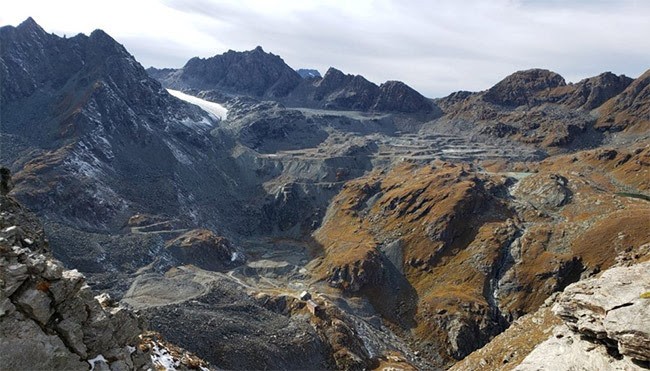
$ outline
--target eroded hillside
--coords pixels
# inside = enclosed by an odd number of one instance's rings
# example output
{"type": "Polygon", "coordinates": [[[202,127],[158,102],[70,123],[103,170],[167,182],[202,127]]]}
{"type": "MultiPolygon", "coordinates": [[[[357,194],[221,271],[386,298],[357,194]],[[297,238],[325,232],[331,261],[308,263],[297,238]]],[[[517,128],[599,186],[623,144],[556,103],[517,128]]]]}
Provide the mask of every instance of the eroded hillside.
{"type": "Polygon", "coordinates": [[[612,266],[618,257],[635,253],[639,247],[650,241],[650,203],[642,195],[647,191],[650,167],[647,146],[628,150],[600,149],[553,158],[535,164],[520,164],[517,172],[490,171],[479,164],[457,164],[438,162],[424,166],[404,163],[388,171],[377,171],[348,183],[332,202],[321,228],[314,235],[324,248],[324,256],[313,268],[315,273],[330,284],[352,294],[366,296],[398,332],[410,338],[422,353],[444,365],[464,357],[502,331],[516,318],[534,311],[554,292],[560,291],[569,284],[612,266]]]}

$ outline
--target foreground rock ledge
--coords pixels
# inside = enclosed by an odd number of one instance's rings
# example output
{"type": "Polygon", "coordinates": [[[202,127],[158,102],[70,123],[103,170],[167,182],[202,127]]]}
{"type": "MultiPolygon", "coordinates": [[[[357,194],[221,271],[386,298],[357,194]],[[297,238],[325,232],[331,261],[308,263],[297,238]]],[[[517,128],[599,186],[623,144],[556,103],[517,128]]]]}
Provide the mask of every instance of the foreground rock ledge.
{"type": "Polygon", "coordinates": [[[650,365],[650,297],[650,262],[643,262],[630,267],[618,267],[605,271],[600,277],[583,280],[567,287],[553,308],[553,312],[564,320],[565,324],[555,327],[553,336],[534,349],[516,370],[591,370],[637,370],[648,369],[650,365]]]}

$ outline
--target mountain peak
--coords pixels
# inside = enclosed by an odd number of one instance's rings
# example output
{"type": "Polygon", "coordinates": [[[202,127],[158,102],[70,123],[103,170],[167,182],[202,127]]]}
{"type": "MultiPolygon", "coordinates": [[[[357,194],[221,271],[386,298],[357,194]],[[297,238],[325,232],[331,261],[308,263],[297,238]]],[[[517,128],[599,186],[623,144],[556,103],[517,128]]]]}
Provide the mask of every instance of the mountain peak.
{"type": "Polygon", "coordinates": [[[220,90],[230,94],[247,94],[256,97],[278,97],[285,96],[301,82],[301,77],[278,56],[264,51],[260,45],[249,51],[238,51],[230,50],[223,54],[216,55],[209,58],[191,58],[179,72],[161,78],[166,86],[174,88],[184,88],[190,86],[204,90],[220,90]]]}
{"type": "Polygon", "coordinates": [[[20,23],[17,27],[17,28],[28,29],[38,29],[42,30],[42,28],[38,24],[32,17],[28,17],[27,19],[20,23]]]}
{"type": "Polygon", "coordinates": [[[28,18],[19,24],[16,28],[17,31],[29,33],[46,34],[45,30],[31,17],[28,17],[28,18]]]}
{"type": "Polygon", "coordinates": [[[329,67],[324,76],[325,77],[329,76],[327,75],[333,75],[331,76],[338,75],[344,75],[344,73],[340,70],[337,69],[333,67],[329,67]]]}
{"type": "Polygon", "coordinates": [[[564,78],[560,75],[554,72],[543,69],[536,68],[516,72],[508,76],[487,91],[485,95],[485,100],[492,103],[505,106],[518,106],[528,104],[530,96],[540,91],[566,85],[564,78]]]}

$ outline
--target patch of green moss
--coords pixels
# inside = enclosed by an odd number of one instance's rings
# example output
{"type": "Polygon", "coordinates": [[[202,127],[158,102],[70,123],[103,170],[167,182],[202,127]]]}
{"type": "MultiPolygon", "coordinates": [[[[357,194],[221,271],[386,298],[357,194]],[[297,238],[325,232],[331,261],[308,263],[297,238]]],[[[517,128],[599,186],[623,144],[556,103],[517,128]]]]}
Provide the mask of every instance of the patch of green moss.
{"type": "Polygon", "coordinates": [[[645,299],[650,299],[650,292],[646,292],[642,294],[641,293],[640,298],[645,299]]]}

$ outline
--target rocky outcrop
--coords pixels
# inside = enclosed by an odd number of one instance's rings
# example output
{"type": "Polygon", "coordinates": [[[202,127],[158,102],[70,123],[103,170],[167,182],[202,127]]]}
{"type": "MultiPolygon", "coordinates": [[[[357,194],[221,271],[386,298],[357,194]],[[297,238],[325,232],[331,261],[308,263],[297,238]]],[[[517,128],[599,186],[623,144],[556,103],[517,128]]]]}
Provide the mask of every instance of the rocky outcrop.
{"type": "Polygon", "coordinates": [[[381,284],[385,267],[383,265],[382,260],[378,253],[368,252],[365,257],[350,264],[345,264],[341,266],[332,267],[327,279],[328,284],[333,287],[339,288],[346,292],[355,293],[369,286],[377,286],[381,284]]]}
{"type": "Polygon", "coordinates": [[[86,369],[90,366],[140,370],[152,367],[151,358],[138,347],[140,343],[139,335],[144,331],[141,322],[134,314],[112,302],[108,296],[94,297],[83,276],[75,270],[68,270],[59,262],[50,257],[44,241],[38,230],[31,229],[38,223],[13,200],[1,197],[2,213],[0,217],[0,363],[7,369],[86,369]],[[31,223],[20,223],[24,220],[31,220],[31,223]]]}
{"type": "Polygon", "coordinates": [[[483,97],[486,101],[499,105],[513,107],[529,104],[533,102],[533,97],[539,92],[566,85],[564,78],[558,74],[547,70],[539,69],[530,69],[532,70],[519,71],[507,77],[488,90],[483,97]]]}
{"type": "Polygon", "coordinates": [[[535,175],[527,177],[518,183],[513,193],[529,202],[535,208],[541,210],[557,209],[569,202],[572,194],[569,187],[567,187],[568,180],[564,177],[556,174],[547,174],[535,175]]]}
{"type": "Polygon", "coordinates": [[[196,229],[187,232],[177,238],[166,243],[166,248],[174,258],[180,265],[189,264],[193,264],[203,269],[217,271],[235,267],[242,264],[245,260],[244,254],[238,251],[227,238],[215,235],[212,231],[204,229],[196,229]]]}
{"type": "Polygon", "coordinates": [[[626,267],[615,267],[604,272],[600,277],[587,279],[568,286],[558,297],[552,311],[565,322],[555,327],[552,336],[537,346],[515,370],[562,370],[585,369],[614,370],[636,370],[647,369],[650,364],[650,325],[647,320],[650,315],[650,262],[645,262],[626,267]]]}
{"type": "Polygon", "coordinates": [[[537,346],[522,362],[513,369],[517,371],[540,371],[601,370],[611,370],[640,371],[648,368],[639,366],[627,359],[622,359],[617,356],[615,357],[608,353],[607,348],[584,339],[579,334],[572,331],[564,325],[560,325],[552,329],[551,337],[537,346]]]}
{"type": "Polygon", "coordinates": [[[400,81],[388,81],[380,85],[380,91],[372,110],[383,112],[422,112],[426,113],[433,112],[436,108],[432,101],[426,98],[412,88],[400,81]]]}

